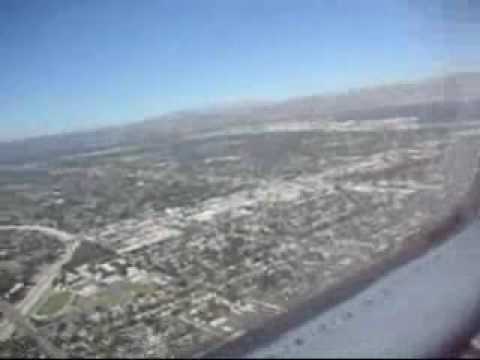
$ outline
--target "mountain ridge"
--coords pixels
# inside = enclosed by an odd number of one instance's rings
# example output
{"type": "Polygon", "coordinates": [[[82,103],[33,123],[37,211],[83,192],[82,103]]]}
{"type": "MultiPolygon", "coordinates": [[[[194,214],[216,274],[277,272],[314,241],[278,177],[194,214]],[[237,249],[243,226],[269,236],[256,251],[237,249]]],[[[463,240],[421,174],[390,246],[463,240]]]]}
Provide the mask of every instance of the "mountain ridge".
{"type": "Polygon", "coordinates": [[[172,135],[180,136],[194,132],[208,131],[232,125],[295,120],[321,121],[326,119],[341,121],[348,120],[379,119],[391,116],[418,116],[423,121],[470,119],[480,120],[480,72],[462,72],[416,81],[409,81],[358,88],[335,93],[296,97],[278,101],[256,101],[223,106],[217,105],[202,109],[184,110],[152,117],[130,124],[106,127],[90,130],[48,135],[4,142],[0,142],[0,164],[7,164],[35,161],[53,156],[70,155],[81,152],[99,150],[115,146],[158,142],[172,139],[172,135]]]}

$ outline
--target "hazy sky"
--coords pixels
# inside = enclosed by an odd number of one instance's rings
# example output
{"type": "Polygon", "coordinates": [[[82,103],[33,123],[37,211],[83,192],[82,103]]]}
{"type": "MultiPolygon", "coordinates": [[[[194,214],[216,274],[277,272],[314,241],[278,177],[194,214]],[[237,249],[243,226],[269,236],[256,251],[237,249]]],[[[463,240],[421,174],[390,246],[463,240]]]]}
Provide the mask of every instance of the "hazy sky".
{"type": "Polygon", "coordinates": [[[446,1],[348,0],[344,1],[270,0],[188,0],[0,0],[0,139],[4,139],[128,122],[174,110],[209,105],[220,102],[259,98],[282,98],[294,95],[312,94],[387,81],[426,76],[444,71],[448,68],[470,68],[480,59],[478,8],[472,10],[472,1],[453,1],[455,8],[446,8],[446,1]]]}

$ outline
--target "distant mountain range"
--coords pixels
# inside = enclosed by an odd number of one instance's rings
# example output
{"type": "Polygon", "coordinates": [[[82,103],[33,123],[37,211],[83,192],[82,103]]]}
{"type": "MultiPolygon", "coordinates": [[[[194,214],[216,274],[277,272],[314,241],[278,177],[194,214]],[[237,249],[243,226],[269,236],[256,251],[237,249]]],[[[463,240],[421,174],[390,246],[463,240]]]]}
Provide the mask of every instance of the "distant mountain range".
{"type": "Polygon", "coordinates": [[[334,120],[338,121],[388,118],[392,117],[415,116],[422,122],[480,120],[480,73],[457,73],[442,77],[413,82],[409,82],[357,89],[337,94],[318,95],[294,98],[279,102],[250,102],[243,104],[213,107],[205,110],[177,112],[145,120],[141,122],[123,126],[104,128],[92,131],[52,135],[0,143],[0,164],[17,164],[34,161],[40,161],[53,157],[103,149],[115,146],[141,144],[152,144],[172,140],[172,134],[183,135],[195,132],[207,131],[240,124],[306,120],[311,121],[334,120]]]}

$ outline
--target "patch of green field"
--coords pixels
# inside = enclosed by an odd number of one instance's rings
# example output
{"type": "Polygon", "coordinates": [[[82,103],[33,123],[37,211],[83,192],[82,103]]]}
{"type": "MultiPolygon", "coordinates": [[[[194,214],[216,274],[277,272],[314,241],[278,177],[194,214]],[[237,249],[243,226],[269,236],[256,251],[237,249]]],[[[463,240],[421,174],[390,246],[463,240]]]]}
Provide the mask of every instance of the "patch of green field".
{"type": "Polygon", "coordinates": [[[62,291],[60,292],[53,292],[49,297],[46,302],[41,305],[36,314],[40,316],[50,316],[55,314],[62,310],[69,301],[72,295],[69,291],[62,291]]]}
{"type": "Polygon", "coordinates": [[[135,282],[125,281],[120,281],[110,284],[108,287],[100,289],[94,294],[88,297],[77,297],[78,301],[75,305],[84,311],[92,311],[97,308],[110,308],[118,305],[123,306],[130,302],[134,297],[138,296],[154,294],[158,289],[150,284],[135,282]]]}
{"type": "Polygon", "coordinates": [[[104,306],[108,307],[117,305],[122,303],[125,302],[125,295],[120,295],[120,296],[114,292],[108,290],[108,289],[103,291],[102,291],[95,296],[95,304],[99,306],[104,306]]]}
{"type": "Polygon", "coordinates": [[[96,307],[97,306],[102,306],[109,307],[117,305],[121,305],[126,303],[132,299],[136,295],[146,295],[155,292],[155,288],[150,285],[141,283],[132,283],[127,281],[123,281],[111,285],[111,286],[98,292],[92,299],[96,307]]]}
{"type": "Polygon", "coordinates": [[[138,282],[136,283],[129,283],[128,286],[128,290],[133,294],[143,295],[147,295],[155,292],[156,288],[148,284],[138,282]]]}

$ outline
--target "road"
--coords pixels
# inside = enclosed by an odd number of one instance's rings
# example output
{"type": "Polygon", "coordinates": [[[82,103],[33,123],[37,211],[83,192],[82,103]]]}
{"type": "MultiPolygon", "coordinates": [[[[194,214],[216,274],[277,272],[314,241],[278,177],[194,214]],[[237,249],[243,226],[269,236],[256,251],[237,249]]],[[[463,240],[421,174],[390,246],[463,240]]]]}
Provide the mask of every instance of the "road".
{"type": "Polygon", "coordinates": [[[359,358],[411,358],[436,357],[443,355],[442,350],[449,348],[458,336],[466,332],[473,331],[479,325],[477,320],[480,309],[480,222],[477,221],[449,240],[421,257],[391,272],[360,293],[328,310],[308,317],[306,321],[275,338],[273,342],[259,345],[243,356],[249,358],[277,357],[284,358],[294,357],[359,358]]]}
{"type": "MultiPolygon", "coordinates": [[[[36,281],[36,284],[29,291],[23,300],[16,305],[16,308],[21,315],[27,316],[42,297],[50,288],[54,280],[60,271],[63,265],[70,261],[73,254],[80,243],[80,241],[75,239],[75,235],[70,234],[60,230],[36,225],[22,225],[20,226],[0,226],[0,231],[8,231],[12,230],[25,231],[36,231],[41,232],[49,236],[55,237],[62,241],[67,243],[67,247],[65,253],[61,256],[59,260],[43,270],[36,281]]],[[[15,329],[14,324],[8,323],[0,324],[0,341],[4,341],[12,335],[15,329]]]]}
{"type": "Polygon", "coordinates": [[[74,239],[75,235],[66,232],[58,229],[39,225],[6,225],[4,226],[0,226],[0,231],[10,231],[14,230],[19,231],[34,231],[43,233],[46,235],[54,237],[61,241],[66,242],[70,241],[74,239]]]}

